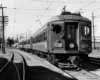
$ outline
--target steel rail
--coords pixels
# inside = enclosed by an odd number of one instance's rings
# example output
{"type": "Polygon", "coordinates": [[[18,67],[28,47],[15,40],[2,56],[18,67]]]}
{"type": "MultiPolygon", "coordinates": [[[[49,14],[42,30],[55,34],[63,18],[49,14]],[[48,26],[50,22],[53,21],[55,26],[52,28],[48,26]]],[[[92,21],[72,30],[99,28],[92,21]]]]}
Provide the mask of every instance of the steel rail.
{"type": "Polygon", "coordinates": [[[14,61],[14,53],[12,52],[13,57],[12,58],[10,61],[14,66],[16,69],[18,75],[18,79],[21,80],[19,71],[17,67],[13,61],[14,61]]]}
{"type": "Polygon", "coordinates": [[[18,69],[14,63],[13,62],[14,56],[13,52],[10,60],[8,60],[8,61],[3,67],[0,71],[1,72],[11,63],[12,63],[16,70],[18,75],[18,80],[21,80],[20,77],[18,69]]]}
{"type": "Polygon", "coordinates": [[[4,70],[11,61],[13,59],[13,55],[12,55],[10,60],[7,59],[8,61],[2,68],[0,71],[1,72],[4,70]]]}
{"type": "MultiPolygon", "coordinates": [[[[17,52],[18,51],[10,51],[13,52],[14,55],[14,52],[16,52],[21,56],[23,60],[22,63],[23,61],[22,65],[23,63],[23,80],[25,80],[25,68],[26,62],[24,58],[21,54],[22,53],[17,52]]],[[[14,65],[16,64],[12,62],[14,65]]],[[[20,73],[19,72],[19,74],[20,74],[20,73]]]]}

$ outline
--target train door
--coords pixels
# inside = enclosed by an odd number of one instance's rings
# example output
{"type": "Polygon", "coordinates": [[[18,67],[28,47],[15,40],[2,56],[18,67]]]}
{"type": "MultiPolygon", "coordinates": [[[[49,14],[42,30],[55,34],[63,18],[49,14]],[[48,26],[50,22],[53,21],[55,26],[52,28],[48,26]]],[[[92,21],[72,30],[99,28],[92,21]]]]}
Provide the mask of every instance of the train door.
{"type": "Polygon", "coordinates": [[[77,33],[78,23],[76,22],[66,22],[65,25],[65,50],[78,50],[77,39],[77,33]]]}

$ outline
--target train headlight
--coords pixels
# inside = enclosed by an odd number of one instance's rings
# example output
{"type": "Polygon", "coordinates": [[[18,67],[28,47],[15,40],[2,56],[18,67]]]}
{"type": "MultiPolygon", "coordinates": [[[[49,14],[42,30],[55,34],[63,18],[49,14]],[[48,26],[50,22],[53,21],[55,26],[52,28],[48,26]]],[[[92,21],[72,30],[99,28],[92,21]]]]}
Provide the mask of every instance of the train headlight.
{"type": "Polygon", "coordinates": [[[70,48],[74,48],[74,44],[72,43],[69,44],[70,48]]]}

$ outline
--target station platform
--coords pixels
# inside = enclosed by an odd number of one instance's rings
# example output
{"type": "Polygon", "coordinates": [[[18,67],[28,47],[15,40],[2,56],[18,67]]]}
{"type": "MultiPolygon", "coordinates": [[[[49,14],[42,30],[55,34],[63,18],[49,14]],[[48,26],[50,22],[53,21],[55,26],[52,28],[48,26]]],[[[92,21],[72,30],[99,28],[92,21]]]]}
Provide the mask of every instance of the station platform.
{"type": "MultiPolygon", "coordinates": [[[[17,64],[19,63],[17,62],[21,60],[18,59],[20,59],[17,54],[20,53],[25,59],[27,64],[26,69],[26,79],[24,80],[78,80],[69,74],[56,67],[47,61],[38,57],[39,56],[36,56],[30,53],[24,52],[16,49],[12,49],[10,50],[14,51],[14,56],[17,58],[14,58],[14,63],[17,64]]],[[[11,55],[9,51],[7,49],[5,54],[4,55],[0,49],[0,59],[4,58],[9,59],[10,59],[11,55]]]]}

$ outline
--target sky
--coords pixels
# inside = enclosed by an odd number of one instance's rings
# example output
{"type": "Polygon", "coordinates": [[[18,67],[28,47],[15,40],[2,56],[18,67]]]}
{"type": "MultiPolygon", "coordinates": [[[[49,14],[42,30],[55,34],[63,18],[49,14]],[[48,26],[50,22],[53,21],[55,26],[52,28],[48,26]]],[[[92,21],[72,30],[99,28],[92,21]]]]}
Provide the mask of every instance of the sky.
{"type": "MultiPolygon", "coordinates": [[[[5,38],[10,37],[14,37],[15,39],[18,35],[18,37],[23,34],[24,36],[29,35],[30,35],[30,31],[32,35],[33,34],[45,23],[45,22],[53,16],[59,15],[61,12],[64,6],[66,6],[66,11],[75,12],[80,12],[82,16],[86,17],[90,19],[92,22],[92,12],[94,15],[94,20],[95,30],[95,34],[96,36],[100,36],[100,30],[99,32],[100,28],[100,0],[0,0],[0,5],[2,4],[3,7],[7,7],[5,8],[4,9],[4,16],[8,16],[8,21],[6,26],[5,27],[5,38]]],[[[2,12],[0,8],[0,17],[2,12]]],[[[1,22],[0,24],[1,26],[1,22]]]]}

